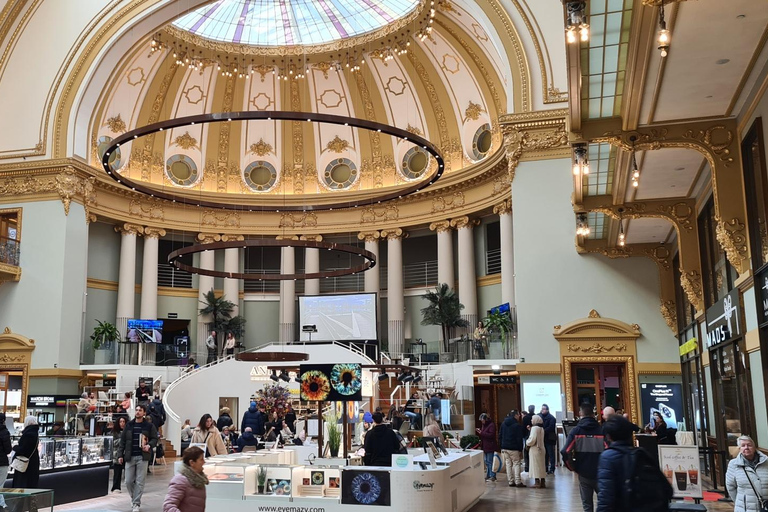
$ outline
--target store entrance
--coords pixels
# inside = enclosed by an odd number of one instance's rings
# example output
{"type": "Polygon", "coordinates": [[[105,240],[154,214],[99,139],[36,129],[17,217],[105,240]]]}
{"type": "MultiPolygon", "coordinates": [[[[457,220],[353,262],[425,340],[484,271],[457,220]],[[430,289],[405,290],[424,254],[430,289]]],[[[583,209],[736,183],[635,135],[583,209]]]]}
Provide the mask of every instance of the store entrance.
{"type": "Polygon", "coordinates": [[[581,404],[587,403],[593,406],[596,415],[599,419],[602,410],[606,407],[611,406],[617,411],[625,409],[626,384],[626,368],[624,363],[615,363],[611,364],[581,364],[573,365],[572,373],[574,380],[571,385],[571,391],[575,410],[574,414],[578,415],[578,410],[581,404]]]}

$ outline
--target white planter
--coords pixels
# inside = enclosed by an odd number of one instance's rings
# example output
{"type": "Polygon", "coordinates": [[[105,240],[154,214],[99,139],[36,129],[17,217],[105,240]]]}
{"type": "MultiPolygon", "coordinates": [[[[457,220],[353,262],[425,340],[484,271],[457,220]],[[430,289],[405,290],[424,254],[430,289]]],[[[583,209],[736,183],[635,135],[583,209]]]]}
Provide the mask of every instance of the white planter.
{"type": "Polygon", "coordinates": [[[489,352],[489,359],[504,359],[504,351],[502,343],[490,343],[489,352]]]}
{"type": "Polygon", "coordinates": [[[111,351],[108,349],[96,349],[94,352],[94,364],[109,364],[109,358],[111,351]]]}

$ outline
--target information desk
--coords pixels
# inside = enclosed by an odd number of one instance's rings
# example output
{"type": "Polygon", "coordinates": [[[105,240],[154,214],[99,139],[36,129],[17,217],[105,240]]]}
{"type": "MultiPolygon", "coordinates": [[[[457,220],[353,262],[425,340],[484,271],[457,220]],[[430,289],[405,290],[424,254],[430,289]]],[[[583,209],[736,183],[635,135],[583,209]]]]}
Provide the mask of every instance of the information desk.
{"type": "Polygon", "coordinates": [[[291,507],[321,510],[325,512],[359,511],[361,506],[375,506],[377,510],[417,510],[421,512],[464,512],[473,506],[484,492],[482,458],[480,451],[452,452],[440,459],[441,463],[435,470],[428,463],[426,471],[419,464],[403,469],[388,467],[338,466],[256,463],[240,458],[224,456],[207,459],[204,470],[210,481],[207,490],[206,512],[253,512],[254,507],[265,506],[291,507]],[[267,470],[263,488],[259,488],[258,476],[261,469],[267,470]]]}

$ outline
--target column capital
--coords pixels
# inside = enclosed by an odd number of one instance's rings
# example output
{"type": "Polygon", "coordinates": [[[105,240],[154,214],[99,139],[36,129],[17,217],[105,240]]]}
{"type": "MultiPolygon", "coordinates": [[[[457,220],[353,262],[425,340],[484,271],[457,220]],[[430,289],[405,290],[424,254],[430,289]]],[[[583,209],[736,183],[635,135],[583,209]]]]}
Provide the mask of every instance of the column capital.
{"type": "Polygon", "coordinates": [[[506,214],[512,213],[512,208],[511,199],[507,199],[494,206],[493,213],[500,216],[506,214]]]}
{"type": "Polygon", "coordinates": [[[408,237],[408,233],[403,230],[404,229],[398,228],[391,228],[393,229],[385,230],[381,230],[381,237],[390,240],[403,239],[408,237]]]}
{"type": "Polygon", "coordinates": [[[437,221],[430,224],[429,227],[430,230],[439,233],[451,230],[451,223],[448,219],[443,221],[437,221]]]}
{"type": "Polygon", "coordinates": [[[204,244],[208,244],[221,241],[221,237],[219,234],[211,233],[198,233],[196,236],[196,240],[200,243],[204,244]]]}
{"type": "Polygon", "coordinates": [[[480,221],[477,219],[472,219],[468,216],[463,216],[461,217],[455,218],[451,220],[451,226],[457,229],[460,229],[469,227],[473,227],[479,225],[480,221]]]}
{"type": "Polygon", "coordinates": [[[231,234],[225,234],[221,235],[221,241],[229,242],[230,241],[244,241],[244,238],[245,239],[243,235],[231,234]]]}
{"type": "Polygon", "coordinates": [[[153,238],[157,239],[166,235],[165,229],[148,226],[143,228],[143,233],[145,238],[153,238]]]}
{"type": "Polygon", "coordinates": [[[86,224],[89,224],[97,221],[97,217],[96,215],[92,213],[88,213],[88,215],[86,215],[86,224]]]}
{"type": "Polygon", "coordinates": [[[359,232],[357,236],[359,240],[367,242],[371,242],[376,241],[381,237],[381,232],[373,230],[375,231],[369,231],[359,232]]]}
{"type": "Polygon", "coordinates": [[[139,225],[131,223],[125,223],[120,226],[115,226],[114,230],[122,235],[136,235],[144,233],[144,228],[139,225]]]}
{"type": "Polygon", "coordinates": [[[318,234],[319,235],[302,235],[298,238],[301,240],[308,241],[322,242],[323,240],[323,236],[318,234]]]}
{"type": "Polygon", "coordinates": [[[276,235],[276,240],[290,240],[294,241],[299,240],[299,236],[295,235],[278,235],[277,237],[276,235]]]}

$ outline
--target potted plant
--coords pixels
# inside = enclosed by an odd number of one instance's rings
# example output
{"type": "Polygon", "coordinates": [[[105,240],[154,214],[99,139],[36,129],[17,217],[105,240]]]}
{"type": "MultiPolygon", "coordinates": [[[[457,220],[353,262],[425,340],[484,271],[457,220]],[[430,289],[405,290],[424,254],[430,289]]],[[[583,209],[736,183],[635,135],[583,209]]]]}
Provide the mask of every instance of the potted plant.
{"type": "Polygon", "coordinates": [[[236,305],[230,301],[221,296],[217,297],[213,289],[211,289],[203,295],[203,300],[200,301],[199,316],[212,320],[208,323],[212,330],[216,331],[219,335],[220,340],[225,339],[226,333],[231,332],[236,340],[240,340],[244,336],[246,319],[242,315],[232,316],[236,305]]]}
{"type": "Polygon", "coordinates": [[[494,343],[489,343],[490,355],[491,359],[499,359],[503,357],[507,358],[510,356],[509,351],[509,338],[514,328],[514,324],[509,314],[496,311],[491,313],[483,321],[486,328],[493,333],[500,335],[500,340],[505,354],[496,353],[498,349],[498,344],[494,343]]]}
{"type": "Polygon", "coordinates": [[[264,494],[265,486],[267,475],[267,468],[264,466],[259,466],[257,473],[258,487],[258,494],[264,494]]]}
{"type": "Polygon", "coordinates": [[[90,338],[95,351],[94,364],[106,364],[108,359],[108,350],[112,348],[112,343],[120,338],[117,327],[109,322],[96,320],[97,324],[93,331],[90,338]]]}
{"type": "Polygon", "coordinates": [[[341,431],[338,423],[338,419],[335,414],[328,414],[323,417],[327,425],[328,435],[328,443],[331,458],[338,458],[341,441],[341,431]]]}
{"type": "Polygon", "coordinates": [[[455,328],[465,328],[469,326],[467,320],[461,317],[461,310],[465,308],[460,302],[458,297],[453,290],[445,283],[437,285],[434,291],[428,292],[421,298],[428,301],[429,305],[421,310],[423,318],[420,325],[437,325],[441,326],[443,342],[443,354],[448,354],[450,350],[449,345],[449,340],[455,328]]]}

